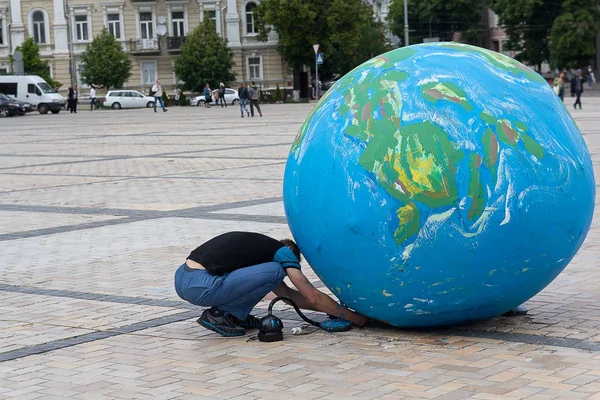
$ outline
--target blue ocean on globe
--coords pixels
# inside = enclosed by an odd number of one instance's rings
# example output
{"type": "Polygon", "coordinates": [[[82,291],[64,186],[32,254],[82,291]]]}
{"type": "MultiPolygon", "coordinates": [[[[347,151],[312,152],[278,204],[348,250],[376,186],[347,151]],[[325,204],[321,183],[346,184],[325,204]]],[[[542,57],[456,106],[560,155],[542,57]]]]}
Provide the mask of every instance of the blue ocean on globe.
{"type": "Polygon", "coordinates": [[[493,317],[520,305],[543,289],[566,267],[585,239],[593,216],[595,185],[591,160],[580,131],[548,83],[537,73],[509,57],[480,48],[454,43],[434,43],[404,47],[371,59],[344,76],[320,100],[302,126],[290,152],[284,176],[284,206],[291,231],[312,269],[342,303],[369,317],[400,327],[440,326],[493,317]]]}

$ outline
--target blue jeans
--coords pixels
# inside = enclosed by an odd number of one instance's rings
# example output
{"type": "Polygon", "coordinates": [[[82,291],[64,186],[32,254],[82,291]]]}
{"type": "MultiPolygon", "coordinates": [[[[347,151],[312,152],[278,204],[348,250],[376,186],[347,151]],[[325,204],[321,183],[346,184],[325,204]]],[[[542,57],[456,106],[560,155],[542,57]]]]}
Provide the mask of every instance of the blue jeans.
{"type": "Polygon", "coordinates": [[[206,270],[189,268],[185,263],[176,270],[174,282],[176,291],[179,297],[195,305],[209,307],[216,306],[222,311],[228,312],[241,320],[245,319],[257,303],[282,282],[285,276],[285,272],[280,263],[274,262],[266,263],[239,269],[222,276],[211,275],[206,270]]]}
{"type": "Polygon", "coordinates": [[[244,116],[244,110],[248,116],[249,114],[249,112],[247,106],[247,99],[240,99],[239,103],[240,107],[241,115],[244,116]]]}
{"type": "Polygon", "coordinates": [[[165,107],[162,100],[162,97],[158,96],[155,96],[154,108],[154,112],[158,111],[156,110],[157,102],[160,102],[161,108],[162,106],[163,111],[165,111],[165,107]]]}

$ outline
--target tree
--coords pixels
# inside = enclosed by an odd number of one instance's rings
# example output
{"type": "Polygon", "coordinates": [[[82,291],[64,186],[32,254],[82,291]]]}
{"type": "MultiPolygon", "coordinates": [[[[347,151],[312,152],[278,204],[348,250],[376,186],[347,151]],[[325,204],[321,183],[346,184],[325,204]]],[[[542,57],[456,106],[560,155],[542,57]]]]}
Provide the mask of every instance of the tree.
{"type": "Polygon", "coordinates": [[[363,3],[343,0],[333,0],[329,12],[328,23],[331,34],[330,38],[332,43],[333,51],[329,64],[335,68],[334,72],[345,74],[362,63],[378,55],[390,50],[384,24],[375,21],[372,8],[363,3]]]}
{"type": "Polygon", "coordinates": [[[555,68],[576,68],[585,65],[594,55],[596,51],[595,46],[595,39],[597,34],[600,30],[600,18],[598,6],[588,1],[571,1],[564,2],[563,7],[563,11],[554,21],[549,38],[549,42],[550,64],[555,68]]]}
{"type": "Polygon", "coordinates": [[[233,63],[233,53],[227,44],[227,40],[223,38],[216,32],[215,27],[210,18],[205,18],[203,22],[190,33],[181,47],[181,54],[175,58],[175,72],[178,78],[184,82],[182,89],[200,93],[208,82],[211,88],[216,88],[222,82],[226,84],[235,81],[235,74],[231,71],[233,63]]]}
{"type": "MultiPolygon", "coordinates": [[[[487,0],[408,0],[408,18],[410,30],[410,44],[421,43],[425,37],[438,37],[442,41],[451,41],[455,33],[462,33],[464,39],[470,43],[482,34],[484,27],[482,20],[482,16],[487,3],[487,0]]],[[[404,37],[404,0],[393,0],[389,9],[388,19],[390,23],[390,30],[399,37],[404,37]]]]}
{"type": "Polygon", "coordinates": [[[599,30],[600,20],[598,9],[599,5],[598,1],[582,0],[492,0],[492,8],[499,16],[499,21],[509,37],[508,48],[517,52],[516,58],[520,60],[539,67],[542,62],[549,61],[555,67],[576,67],[586,63],[594,53],[595,37],[599,30]]]}
{"type": "Polygon", "coordinates": [[[492,0],[491,7],[499,17],[499,23],[504,29],[508,37],[507,48],[517,52],[516,59],[537,66],[539,70],[542,63],[549,59],[549,44],[548,40],[554,20],[560,15],[562,0],[492,0]]]}
{"type": "Polygon", "coordinates": [[[275,30],[278,35],[278,52],[296,73],[300,71],[304,65],[314,66],[315,58],[312,45],[318,43],[320,47],[320,52],[324,53],[326,61],[323,66],[319,67],[320,76],[327,76],[334,72],[344,74],[373,55],[378,50],[386,51],[385,34],[370,36],[371,40],[367,45],[373,51],[366,51],[364,36],[370,35],[375,23],[372,18],[372,9],[359,0],[263,0],[254,11],[255,20],[261,40],[266,41],[271,30],[275,30]]]}
{"type": "Polygon", "coordinates": [[[88,85],[92,85],[108,89],[113,88],[121,88],[131,75],[131,61],[127,55],[123,50],[121,44],[104,28],[101,33],[94,38],[92,42],[88,45],[81,58],[82,62],[81,80],[88,85]]]}
{"type": "MultiPolygon", "coordinates": [[[[33,37],[28,37],[21,45],[16,48],[16,51],[20,51],[23,55],[24,73],[28,75],[36,75],[42,77],[51,87],[59,87],[63,85],[59,82],[55,81],[51,78],[49,65],[47,61],[41,59],[38,44],[35,43],[33,37]]],[[[11,62],[15,62],[11,55],[11,62]]]]}

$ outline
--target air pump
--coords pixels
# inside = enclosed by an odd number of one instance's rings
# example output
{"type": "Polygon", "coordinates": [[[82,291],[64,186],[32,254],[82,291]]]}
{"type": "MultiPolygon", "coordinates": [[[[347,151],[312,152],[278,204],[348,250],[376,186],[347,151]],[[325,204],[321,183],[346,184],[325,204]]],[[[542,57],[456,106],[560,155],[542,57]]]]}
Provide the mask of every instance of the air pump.
{"type": "Polygon", "coordinates": [[[277,316],[273,315],[272,310],[275,303],[281,300],[293,306],[298,315],[306,322],[323,330],[329,332],[341,332],[350,330],[352,326],[352,322],[341,319],[331,319],[320,322],[312,320],[305,316],[300,310],[295,302],[290,298],[286,296],[280,296],[273,299],[268,306],[268,315],[264,317],[260,320],[258,338],[262,342],[274,342],[283,340],[283,322],[277,316]]]}

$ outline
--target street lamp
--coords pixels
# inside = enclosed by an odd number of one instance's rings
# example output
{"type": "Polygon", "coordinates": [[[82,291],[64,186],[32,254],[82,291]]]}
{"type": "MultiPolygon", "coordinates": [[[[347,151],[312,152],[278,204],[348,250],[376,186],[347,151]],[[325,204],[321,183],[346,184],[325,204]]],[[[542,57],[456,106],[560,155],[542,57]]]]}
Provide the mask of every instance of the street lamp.
{"type": "Polygon", "coordinates": [[[407,5],[408,0],[404,0],[404,38],[405,46],[409,46],[409,34],[408,15],[408,3],[407,5]]]}

